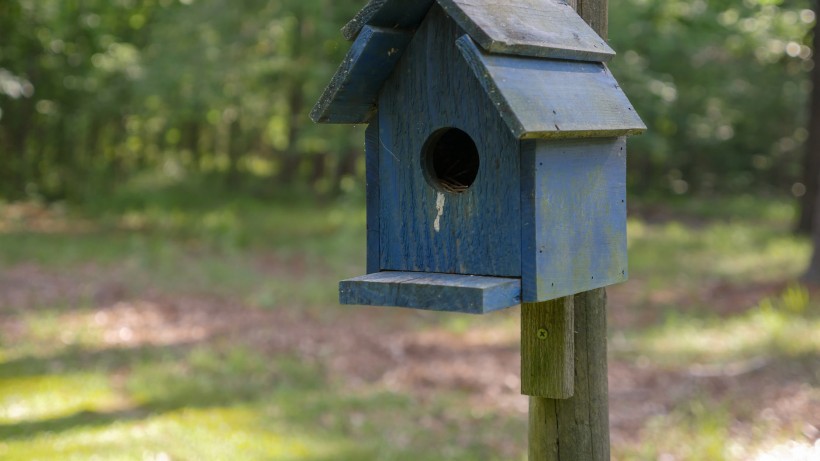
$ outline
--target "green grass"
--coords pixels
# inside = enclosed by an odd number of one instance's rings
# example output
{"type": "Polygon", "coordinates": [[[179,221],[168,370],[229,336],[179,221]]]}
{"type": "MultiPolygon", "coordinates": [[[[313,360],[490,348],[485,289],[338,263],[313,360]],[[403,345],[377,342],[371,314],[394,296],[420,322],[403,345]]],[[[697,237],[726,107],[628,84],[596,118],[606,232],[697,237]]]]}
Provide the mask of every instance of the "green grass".
{"type": "Polygon", "coordinates": [[[174,206],[126,210],[117,215],[107,211],[96,216],[75,218],[80,230],[65,232],[31,232],[22,224],[0,233],[0,267],[32,263],[63,270],[90,264],[115,268],[130,280],[131,289],[143,290],[149,287],[170,290],[203,290],[228,295],[241,294],[244,301],[254,305],[273,307],[286,304],[317,305],[335,303],[338,274],[357,274],[364,265],[364,210],[359,206],[347,205],[319,206],[302,203],[283,205],[250,200],[245,202],[218,202],[208,209],[180,210],[174,206]],[[81,226],[92,218],[93,225],[81,226]]]}
{"type": "Polygon", "coordinates": [[[820,315],[816,312],[808,313],[808,295],[802,287],[792,287],[778,300],[764,299],[760,305],[743,314],[726,319],[715,315],[704,318],[673,315],[668,317],[664,324],[638,332],[633,335],[637,350],[659,362],[676,364],[697,363],[722,363],[759,357],[793,357],[805,354],[813,354],[820,350],[820,315]],[[805,303],[792,308],[783,301],[796,291],[806,293],[805,303]]]}
{"type": "Polygon", "coordinates": [[[468,420],[477,433],[462,435],[458,446],[443,455],[438,448],[452,443],[445,438],[458,433],[464,417],[457,415],[445,421],[442,433],[412,423],[430,415],[446,415],[463,404],[459,396],[439,396],[424,408],[415,405],[411,398],[377,389],[339,395],[320,367],[284,357],[271,361],[253,352],[223,345],[197,347],[118,350],[59,348],[48,355],[7,360],[0,365],[3,384],[0,394],[0,454],[5,459],[87,459],[94,454],[107,459],[137,459],[164,454],[171,459],[384,460],[443,459],[501,459],[489,453],[480,431],[490,432],[498,424],[486,418],[468,420]],[[119,383],[110,376],[128,370],[127,379],[119,383]]]}
{"type": "MultiPolygon", "coordinates": [[[[81,290],[70,297],[5,307],[22,326],[23,336],[0,336],[0,459],[7,460],[411,460],[476,460],[525,459],[525,416],[496,409],[471,409],[470,391],[457,389],[411,394],[373,383],[353,386],[319,359],[305,360],[297,350],[268,350],[220,339],[150,345],[109,344],[93,313],[106,307],[81,290]]],[[[330,326],[350,312],[336,304],[337,280],[363,272],[365,214],[357,194],[335,203],[318,204],[296,197],[247,198],[222,190],[185,189],[155,193],[136,185],[90,207],[57,209],[28,204],[13,212],[15,204],[0,206],[0,270],[31,266],[53,274],[100,273],[116,281],[124,296],[204,296],[239,303],[249,308],[291,313],[306,322],[330,326]]],[[[784,369],[784,385],[801,379],[810,395],[820,399],[820,317],[817,304],[801,286],[788,284],[805,268],[811,244],[787,232],[793,211],[789,202],[745,198],[638,205],[643,214],[629,220],[630,283],[612,289],[612,300],[627,300],[613,315],[639,319],[613,322],[612,359],[626,365],[656,369],[658,373],[721,370],[763,359],[784,369]],[[758,298],[740,295],[767,285],[758,298]],[[659,207],[664,215],[656,220],[649,211],[659,207]]],[[[760,419],[742,396],[730,393],[716,396],[707,388],[670,400],[668,410],[646,419],[631,442],[613,447],[618,460],[747,460],[763,448],[798,438],[806,420],[775,427],[760,419]],[[748,429],[740,435],[733,428],[739,419],[748,429]]],[[[457,337],[484,330],[514,337],[518,326],[515,312],[480,317],[425,313],[401,316],[403,324],[382,324],[391,314],[379,315],[361,328],[390,329],[405,333],[441,330],[457,337]]]]}

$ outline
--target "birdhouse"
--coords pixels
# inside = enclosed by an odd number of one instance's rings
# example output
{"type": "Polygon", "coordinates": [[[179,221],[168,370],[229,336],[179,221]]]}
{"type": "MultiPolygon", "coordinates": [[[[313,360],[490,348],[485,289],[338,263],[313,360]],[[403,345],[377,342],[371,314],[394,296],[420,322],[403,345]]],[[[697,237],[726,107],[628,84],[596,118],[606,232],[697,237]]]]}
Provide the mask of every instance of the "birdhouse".
{"type": "Polygon", "coordinates": [[[367,274],[340,282],[340,299],[343,304],[379,305],[474,313],[483,313],[527,302],[541,302],[627,280],[626,199],[626,136],[642,132],[646,128],[604,63],[615,53],[565,2],[558,0],[372,0],[342,31],[354,44],[311,114],[315,122],[366,124],[367,274]]]}

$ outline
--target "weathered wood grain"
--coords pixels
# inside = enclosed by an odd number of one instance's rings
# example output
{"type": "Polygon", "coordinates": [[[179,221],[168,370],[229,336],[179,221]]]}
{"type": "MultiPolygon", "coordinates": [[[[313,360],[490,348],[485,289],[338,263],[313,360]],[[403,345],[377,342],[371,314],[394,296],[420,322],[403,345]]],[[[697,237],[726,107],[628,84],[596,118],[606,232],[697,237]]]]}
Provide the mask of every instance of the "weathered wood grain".
{"type": "Polygon", "coordinates": [[[603,138],[595,139],[522,141],[522,214],[525,218],[522,227],[522,299],[526,302],[539,302],[625,281],[627,277],[626,200],[626,161],[625,138],[603,138]]]}
{"type": "Polygon", "coordinates": [[[575,392],[572,398],[562,400],[530,397],[529,436],[529,461],[610,461],[607,377],[606,329],[606,289],[596,289],[574,296],[575,342],[575,392]]]}
{"type": "Polygon", "coordinates": [[[367,123],[376,112],[379,91],[400,58],[412,36],[410,32],[377,28],[367,26],[352,45],[351,49],[310,114],[311,119],[318,123],[367,123]]]}
{"type": "MultiPolygon", "coordinates": [[[[563,400],[530,397],[529,444],[529,461],[610,461],[609,423],[608,406],[606,300],[606,288],[600,288],[575,295],[575,393],[572,398],[563,400]]],[[[588,4],[579,12],[601,37],[607,37],[607,10],[608,0],[572,0],[588,4]]]]}
{"type": "Polygon", "coordinates": [[[509,131],[492,102],[473,75],[455,47],[455,40],[464,32],[435,4],[384,87],[380,101],[381,269],[517,277],[521,270],[520,158],[518,153],[519,142],[509,131]],[[475,143],[480,159],[478,175],[470,188],[461,194],[441,192],[428,183],[423,171],[421,157],[424,143],[432,133],[443,127],[456,127],[467,133],[475,143]]]}
{"type": "Polygon", "coordinates": [[[389,0],[370,0],[341,30],[343,37],[348,40],[351,41],[355,40],[360,32],[371,19],[389,0]]]}
{"type": "Polygon", "coordinates": [[[386,28],[415,29],[422,21],[435,0],[370,0],[363,9],[359,11],[353,19],[343,27],[342,34],[348,40],[354,40],[366,24],[386,28]]]}
{"type": "Polygon", "coordinates": [[[517,305],[520,299],[520,280],[513,278],[489,277],[447,274],[408,272],[378,272],[340,282],[340,304],[347,304],[406,307],[430,310],[481,314],[517,305]]]}
{"type": "Polygon", "coordinates": [[[578,3],[575,7],[581,16],[599,36],[606,40],[608,37],[608,1],[596,0],[573,0],[578,3]]]}
{"type": "Polygon", "coordinates": [[[457,40],[459,49],[505,121],[516,137],[525,139],[534,138],[574,138],[623,136],[642,132],[647,129],[605,65],[598,63],[537,59],[487,54],[480,50],[467,35],[457,40]]]}
{"type": "Polygon", "coordinates": [[[572,8],[564,2],[553,0],[439,0],[440,4],[478,44],[488,52],[547,58],[606,62],[616,54],[572,8]]]}
{"type": "Polygon", "coordinates": [[[366,220],[367,274],[374,273],[380,271],[380,214],[379,197],[380,193],[379,180],[379,126],[378,117],[374,117],[366,129],[365,134],[365,156],[366,206],[366,220]]]}
{"type": "Polygon", "coordinates": [[[525,395],[555,399],[565,399],[571,397],[574,391],[574,311],[573,296],[540,303],[523,303],[521,314],[521,393],[525,395]]]}

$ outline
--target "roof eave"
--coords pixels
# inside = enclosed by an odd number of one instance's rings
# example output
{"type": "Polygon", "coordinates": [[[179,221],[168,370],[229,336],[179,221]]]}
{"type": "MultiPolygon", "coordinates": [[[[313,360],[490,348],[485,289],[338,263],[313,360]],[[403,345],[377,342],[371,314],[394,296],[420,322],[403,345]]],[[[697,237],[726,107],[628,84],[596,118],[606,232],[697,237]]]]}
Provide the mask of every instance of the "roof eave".
{"type": "Polygon", "coordinates": [[[564,131],[560,130],[548,131],[532,131],[520,133],[519,138],[523,140],[530,139],[558,139],[581,138],[608,138],[638,135],[646,131],[647,127],[642,125],[638,127],[614,129],[599,129],[591,128],[583,130],[572,130],[564,131]]]}
{"type": "Polygon", "coordinates": [[[358,12],[353,19],[342,28],[342,34],[349,41],[354,41],[366,25],[376,26],[385,28],[414,29],[421,23],[435,0],[370,0],[363,9],[358,12]]]}
{"type": "Polygon", "coordinates": [[[367,123],[376,112],[379,92],[401,57],[412,37],[412,33],[408,31],[365,26],[361,32],[309,116],[314,122],[346,124],[367,123]]]}
{"type": "Polygon", "coordinates": [[[489,54],[481,50],[468,35],[464,35],[455,42],[461,54],[504,121],[515,136],[521,139],[548,139],[625,136],[644,132],[646,127],[606,67],[601,63],[549,60],[517,56],[489,54]],[[574,78],[566,79],[571,73],[574,78]]]}

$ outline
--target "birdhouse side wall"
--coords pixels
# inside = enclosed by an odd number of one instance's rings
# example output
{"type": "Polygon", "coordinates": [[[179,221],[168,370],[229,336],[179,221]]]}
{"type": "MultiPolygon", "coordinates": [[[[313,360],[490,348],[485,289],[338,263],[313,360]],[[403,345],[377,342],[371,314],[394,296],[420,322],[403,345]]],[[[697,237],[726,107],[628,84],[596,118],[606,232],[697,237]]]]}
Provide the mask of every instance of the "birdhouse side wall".
{"type": "Polygon", "coordinates": [[[626,138],[594,138],[559,140],[522,140],[522,211],[524,218],[522,230],[522,302],[540,302],[622,282],[627,279],[626,186],[626,138]]]}
{"type": "Polygon", "coordinates": [[[466,33],[435,4],[418,30],[393,73],[384,86],[379,99],[379,225],[380,269],[385,270],[517,277],[521,275],[520,142],[512,134],[456,46],[456,40],[466,33]],[[422,153],[425,143],[433,133],[447,126],[465,131],[476,145],[480,161],[478,173],[471,187],[462,193],[443,192],[430,183],[423,170],[422,153]]]}

